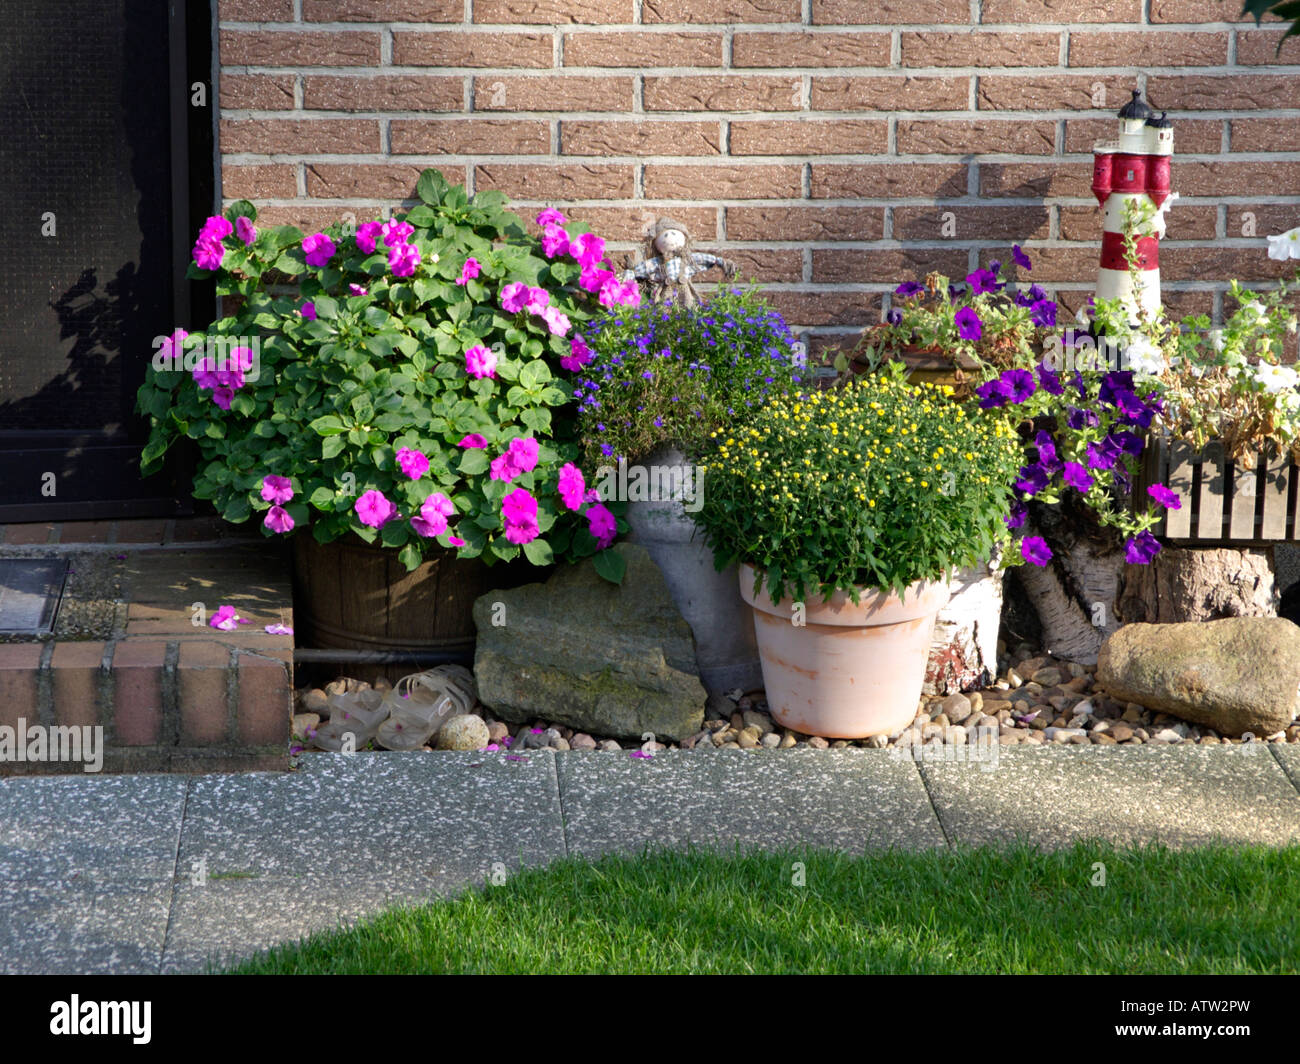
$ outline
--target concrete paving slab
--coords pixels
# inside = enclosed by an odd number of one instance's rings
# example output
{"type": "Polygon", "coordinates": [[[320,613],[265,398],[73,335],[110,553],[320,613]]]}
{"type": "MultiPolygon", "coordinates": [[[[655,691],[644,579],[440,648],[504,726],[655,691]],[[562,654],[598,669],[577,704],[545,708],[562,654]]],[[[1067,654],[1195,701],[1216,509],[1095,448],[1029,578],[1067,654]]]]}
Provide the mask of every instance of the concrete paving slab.
{"type": "Polygon", "coordinates": [[[73,882],[80,876],[83,882],[118,882],[168,884],[173,876],[188,778],[163,775],[85,775],[8,777],[0,779],[0,881],[30,884],[73,882]]]}
{"type": "Polygon", "coordinates": [[[819,847],[859,853],[869,849],[895,847],[913,850],[945,845],[944,839],[914,764],[893,758],[884,750],[666,751],[646,760],[606,752],[569,753],[557,758],[566,837],[570,853],[593,857],[608,851],[637,851],[647,845],[678,848],[687,844],[731,850],[737,843],[743,848],[819,847]]]}
{"type": "Polygon", "coordinates": [[[273,877],[210,879],[199,887],[186,880],[177,886],[162,966],[163,973],[201,972],[240,961],[280,944],[295,943],[313,933],[350,926],[397,904],[419,904],[463,889],[467,884],[449,878],[372,876],[273,877]]]}
{"type": "Polygon", "coordinates": [[[1269,744],[1269,748],[1286,774],[1300,793],[1300,744],[1286,744],[1274,743],[1269,744]]]}
{"type": "Polygon", "coordinates": [[[32,882],[0,881],[0,974],[157,974],[163,951],[171,894],[170,881],[85,882],[86,876],[63,880],[42,877],[32,882]]]}
{"type": "Polygon", "coordinates": [[[1277,761],[1261,744],[1258,748],[1214,746],[1063,747],[1034,750],[1003,747],[997,768],[989,773],[965,764],[923,763],[920,769],[948,838],[953,844],[978,845],[1022,840],[1052,849],[1086,838],[1103,838],[1124,846],[1152,840],[1179,847],[1221,842],[1277,845],[1300,840],[1300,796],[1277,761]]]}
{"type": "Polygon", "coordinates": [[[198,777],[192,784],[182,833],[179,872],[189,878],[198,861],[206,861],[207,876],[249,873],[262,877],[321,876],[426,875],[470,882],[499,862],[510,868],[546,862],[563,854],[564,846],[553,754],[533,755],[522,761],[506,762],[499,753],[378,753],[304,755],[299,772],[198,777]]]}

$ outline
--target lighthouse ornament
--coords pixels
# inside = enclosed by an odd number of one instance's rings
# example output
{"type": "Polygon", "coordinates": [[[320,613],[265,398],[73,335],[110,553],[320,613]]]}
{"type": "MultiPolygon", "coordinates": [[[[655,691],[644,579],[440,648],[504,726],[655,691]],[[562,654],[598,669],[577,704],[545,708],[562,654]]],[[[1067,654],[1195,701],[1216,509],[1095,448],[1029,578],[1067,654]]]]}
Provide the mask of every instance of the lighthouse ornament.
{"type": "Polygon", "coordinates": [[[1094,171],[1092,189],[1103,212],[1103,233],[1096,293],[1097,299],[1122,299],[1135,317],[1156,317],[1161,306],[1158,243],[1166,232],[1165,215],[1177,195],[1171,192],[1172,124],[1163,111],[1158,117],[1142,99],[1140,90],[1133,90],[1132,99],[1118,111],[1119,133],[1117,141],[1097,143],[1094,148],[1094,171]],[[1137,256],[1135,263],[1139,280],[1135,283],[1125,253],[1123,232],[1126,211],[1140,221],[1135,230],[1137,256]]]}

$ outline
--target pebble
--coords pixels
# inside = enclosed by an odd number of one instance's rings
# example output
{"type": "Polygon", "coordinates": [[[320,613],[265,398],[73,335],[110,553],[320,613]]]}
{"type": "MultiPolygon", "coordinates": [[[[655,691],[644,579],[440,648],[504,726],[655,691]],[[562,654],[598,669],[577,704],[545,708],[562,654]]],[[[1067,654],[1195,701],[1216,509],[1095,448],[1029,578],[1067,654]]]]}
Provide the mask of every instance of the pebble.
{"type": "Polygon", "coordinates": [[[774,731],[771,731],[763,735],[761,742],[761,747],[770,749],[779,748],[781,741],[781,736],[774,731]]]}
{"type": "Polygon", "coordinates": [[[743,726],[757,728],[761,736],[774,731],[774,726],[768,715],[752,710],[747,710],[742,714],[743,726]]]}
{"type": "Polygon", "coordinates": [[[1062,676],[1060,670],[1054,667],[1041,668],[1034,672],[1032,678],[1034,683],[1040,684],[1044,688],[1052,687],[1057,685],[1062,681],[1062,676]]]}
{"type": "Polygon", "coordinates": [[[761,735],[756,728],[751,728],[747,727],[740,732],[738,740],[738,745],[743,749],[753,749],[758,748],[761,735]]]}
{"type": "Polygon", "coordinates": [[[569,740],[571,749],[576,750],[594,750],[598,747],[595,739],[586,733],[577,733],[569,740]]]}
{"type": "Polygon", "coordinates": [[[825,738],[818,736],[812,736],[808,741],[808,745],[816,749],[825,749],[829,748],[829,742],[825,738]]]}
{"type": "Polygon", "coordinates": [[[437,735],[437,749],[442,750],[477,750],[488,744],[488,728],[483,719],[474,714],[464,714],[451,717],[442,726],[437,735]]]}
{"type": "Polygon", "coordinates": [[[615,740],[604,740],[598,744],[598,750],[606,752],[620,752],[622,749],[621,745],[615,740]]]}
{"type": "Polygon", "coordinates": [[[1084,699],[1074,705],[1073,710],[1076,715],[1081,715],[1092,716],[1094,713],[1094,703],[1089,699],[1084,699]]]}
{"type": "Polygon", "coordinates": [[[889,742],[889,738],[884,735],[875,735],[866,740],[866,744],[869,748],[878,749],[885,748],[889,742]]]}
{"type": "Polygon", "coordinates": [[[1117,745],[1117,740],[1110,735],[1103,732],[1094,731],[1090,737],[1092,743],[1098,745],[1117,745]]]}
{"type": "Polygon", "coordinates": [[[955,724],[961,723],[971,716],[973,709],[972,702],[966,695],[959,693],[948,694],[939,704],[940,713],[946,721],[955,724]]]}
{"type": "Polygon", "coordinates": [[[496,721],[489,721],[488,726],[489,739],[493,743],[498,743],[508,735],[510,734],[509,728],[504,722],[496,721]]]}
{"type": "Polygon", "coordinates": [[[567,751],[571,749],[571,746],[570,742],[562,737],[558,737],[551,741],[551,748],[562,751],[567,751]]]}
{"type": "Polygon", "coordinates": [[[305,692],[300,701],[301,708],[304,713],[313,713],[323,715],[328,711],[328,702],[326,693],[317,687],[305,692]]]}
{"type": "Polygon", "coordinates": [[[1119,723],[1110,728],[1109,733],[1112,738],[1117,742],[1125,742],[1133,738],[1135,733],[1132,727],[1124,723],[1119,723]]]}
{"type": "Polygon", "coordinates": [[[1055,741],[1060,737],[1059,741],[1067,741],[1073,737],[1086,737],[1086,733],[1082,728],[1060,727],[1049,727],[1045,729],[1044,734],[1048,740],[1055,741]]]}
{"type": "Polygon", "coordinates": [[[294,715],[292,719],[292,735],[296,738],[306,738],[308,731],[315,728],[320,724],[321,716],[315,712],[307,712],[294,715]]]}
{"type": "Polygon", "coordinates": [[[1184,736],[1172,728],[1162,728],[1154,733],[1152,737],[1154,742],[1163,743],[1179,743],[1183,741],[1184,736]]]}
{"type": "Polygon", "coordinates": [[[794,747],[797,743],[797,738],[791,731],[785,730],[782,736],[779,749],[786,749],[794,747]]]}

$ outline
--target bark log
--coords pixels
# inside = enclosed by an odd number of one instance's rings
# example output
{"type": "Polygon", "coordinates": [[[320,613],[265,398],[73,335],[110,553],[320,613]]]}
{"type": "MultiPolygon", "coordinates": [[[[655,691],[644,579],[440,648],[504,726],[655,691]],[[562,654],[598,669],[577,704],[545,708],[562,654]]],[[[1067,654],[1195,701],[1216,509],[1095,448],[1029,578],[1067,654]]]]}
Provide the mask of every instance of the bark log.
{"type": "Polygon", "coordinates": [[[1111,545],[1094,542],[1084,537],[1058,535],[1048,540],[1054,556],[1043,568],[1028,563],[1016,571],[1026,595],[1038,614],[1042,627],[1042,650],[1056,658],[1086,664],[1095,664],[1102,641],[1119,626],[1116,604],[1125,555],[1111,545]]]}
{"type": "Polygon", "coordinates": [[[924,693],[941,695],[972,689],[990,681],[997,673],[996,650],[1002,606],[1002,584],[1004,572],[996,561],[961,570],[954,577],[952,598],[937,617],[923,689],[924,693]]]}
{"type": "Polygon", "coordinates": [[[1123,622],[1170,623],[1250,616],[1277,616],[1279,601],[1270,549],[1196,548],[1184,549],[1166,546],[1149,565],[1127,567],[1118,607],[1123,622]]]}

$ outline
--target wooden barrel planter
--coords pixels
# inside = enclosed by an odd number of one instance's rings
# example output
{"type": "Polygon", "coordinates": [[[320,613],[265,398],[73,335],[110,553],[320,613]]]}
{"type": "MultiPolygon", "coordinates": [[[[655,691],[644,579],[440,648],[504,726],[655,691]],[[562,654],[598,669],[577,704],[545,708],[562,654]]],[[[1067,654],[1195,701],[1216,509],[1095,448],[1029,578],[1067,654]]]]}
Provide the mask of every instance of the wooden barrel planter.
{"type": "Polygon", "coordinates": [[[1152,532],[1177,543],[1200,544],[1262,544],[1300,541],[1300,476],[1289,453],[1228,461],[1222,444],[1212,441],[1198,454],[1184,441],[1160,438],[1149,441],[1140,473],[1134,480],[1133,503],[1141,510],[1151,501],[1145,489],[1154,482],[1164,484],[1181,497],[1181,508],[1167,511],[1152,532]]]}
{"type": "MultiPolygon", "coordinates": [[[[526,563],[488,566],[478,559],[458,559],[454,552],[438,549],[410,573],[398,560],[398,552],[349,537],[322,544],[309,535],[294,536],[294,619],[299,645],[325,649],[473,654],[477,634],[471,611],[476,598],[490,590],[545,579],[549,572],[526,563]]],[[[418,671],[416,664],[387,666],[341,666],[334,670],[363,680],[418,671]]]]}

